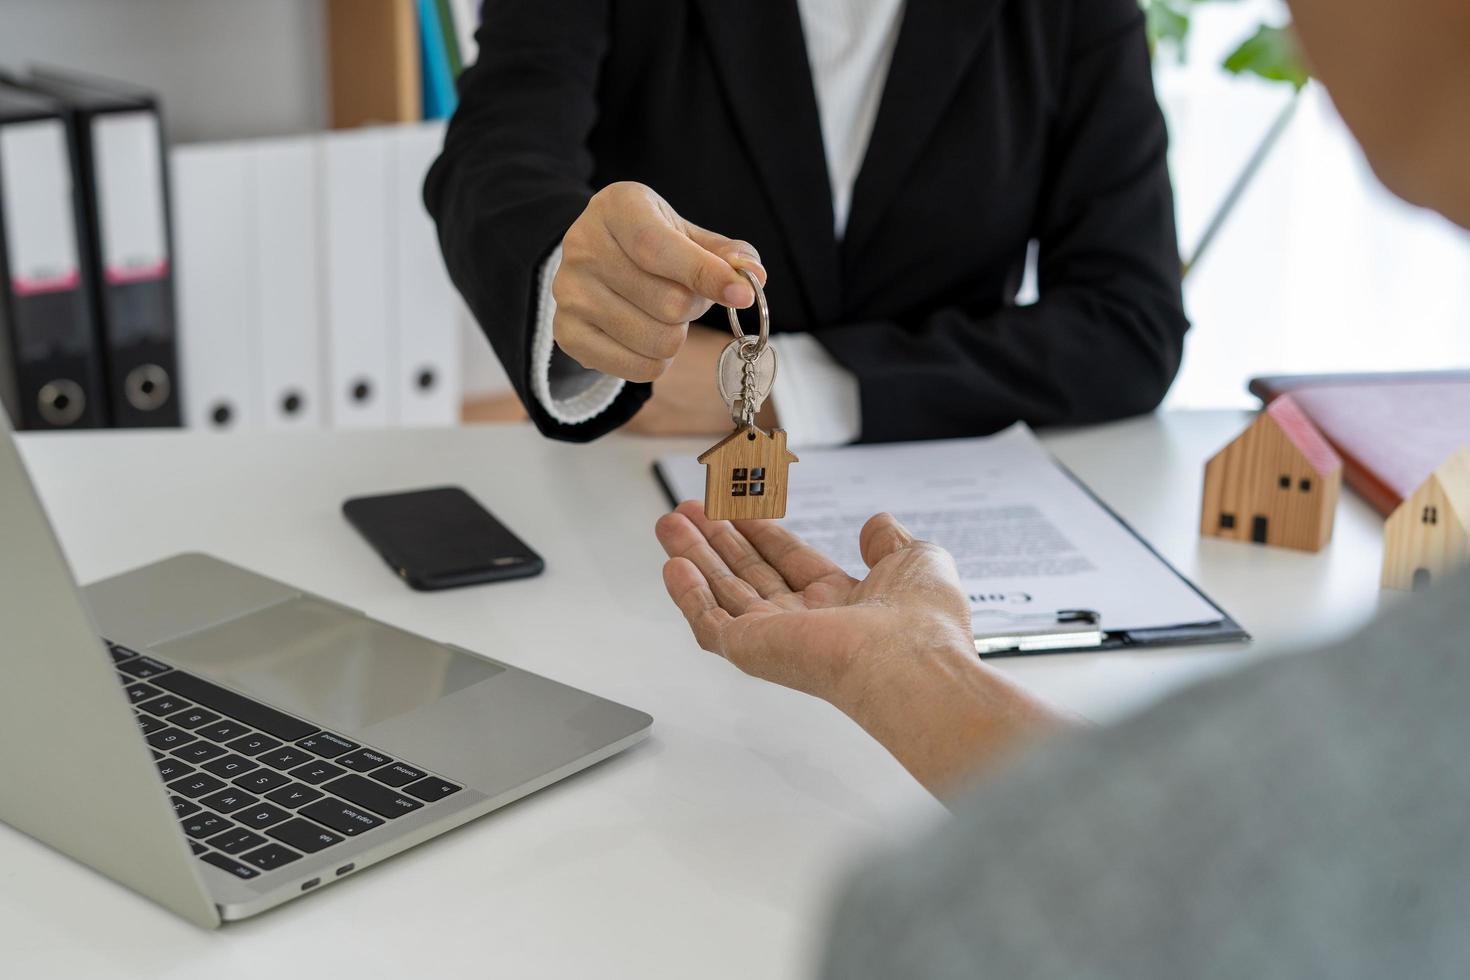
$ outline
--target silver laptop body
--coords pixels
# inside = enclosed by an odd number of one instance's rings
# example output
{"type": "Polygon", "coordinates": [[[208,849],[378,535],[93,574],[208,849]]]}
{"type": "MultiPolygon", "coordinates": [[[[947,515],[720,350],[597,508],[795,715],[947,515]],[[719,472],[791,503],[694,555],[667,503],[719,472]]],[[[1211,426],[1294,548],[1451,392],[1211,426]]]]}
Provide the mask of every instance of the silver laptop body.
{"type": "Polygon", "coordinates": [[[204,927],[248,917],[349,875],[611,756],[648,735],[650,716],[502,663],[390,627],[328,600],[200,554],[179,555],[78,590],[17,451],[4,411],[0,415],[0,819],[204,927]]]}

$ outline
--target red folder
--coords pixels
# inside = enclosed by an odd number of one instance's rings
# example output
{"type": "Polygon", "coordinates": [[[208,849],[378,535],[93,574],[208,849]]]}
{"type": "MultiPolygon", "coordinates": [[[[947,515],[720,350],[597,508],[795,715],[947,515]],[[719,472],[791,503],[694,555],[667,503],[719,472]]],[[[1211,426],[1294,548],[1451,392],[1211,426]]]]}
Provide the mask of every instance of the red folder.
{"type": "Polygon", "coordinates": [[[1414,373],[1273,376],[1252,379],[1248,389],[1265,403],[1288,392],[1344,459],[1344,481],[1386,517],[1457,448],[1470,445],[1470,370],[1414,373]]]}

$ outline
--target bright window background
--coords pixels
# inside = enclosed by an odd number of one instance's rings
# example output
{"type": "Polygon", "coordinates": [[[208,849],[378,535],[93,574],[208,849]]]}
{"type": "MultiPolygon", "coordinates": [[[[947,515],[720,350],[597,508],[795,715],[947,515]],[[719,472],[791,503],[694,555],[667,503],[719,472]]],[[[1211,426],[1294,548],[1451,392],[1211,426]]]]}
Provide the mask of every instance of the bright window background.
{"type": "MultiPolygon", "coordinates": [[[[1181,373],[1165,404],[1175,407],[1252,405],[1245,383],[1253,375],[1275,373],[1426,369],[1470,366],[1470,235],[1435,215],[1401,203],[1378,184],[1321,86],[1309,86],[1287,131],[1184,287],[1192,324],[1181,373]]],[[[1178,67],[1161,58],[1157,73],[1160,97],[1169,121],[1182,251],[1191,255],[1209,218],[1290,95],[1290,88],[1227,75],[1218,64],[1264,15],[1279,24],[1287,20],[1276,0],[1250,0],[1204,8],[1198,14],[1187,65],[1178,67]]]]}

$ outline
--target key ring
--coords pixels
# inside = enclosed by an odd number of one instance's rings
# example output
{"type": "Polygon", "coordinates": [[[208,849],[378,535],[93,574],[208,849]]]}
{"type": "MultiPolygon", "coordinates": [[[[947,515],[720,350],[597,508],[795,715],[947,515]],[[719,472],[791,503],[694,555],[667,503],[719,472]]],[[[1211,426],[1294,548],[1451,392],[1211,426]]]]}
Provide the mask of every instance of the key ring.
{"type": "MultiPolygon", "coordinates": [[[[759,320],[759,337],[755,341],[741,343],[739,352],[741,357],[751,363],[764,352],[769,341],[769,310],[762,287],[757,277],[749,269],[741,268],[737,270],[747,278],[753,288],[759,320]]],[[[727,306],[727,315],[733,334],[737,340],[747,341],[747,336],[741,326],[736,308],[727,306]]]]}

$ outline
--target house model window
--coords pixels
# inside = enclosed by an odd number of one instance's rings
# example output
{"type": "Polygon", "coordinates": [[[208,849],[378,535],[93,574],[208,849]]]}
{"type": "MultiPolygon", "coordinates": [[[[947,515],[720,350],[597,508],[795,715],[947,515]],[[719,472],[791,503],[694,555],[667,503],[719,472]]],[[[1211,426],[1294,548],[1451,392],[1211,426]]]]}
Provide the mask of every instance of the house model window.
{"type": "Polygon", "coordinates": [[[1282,474],[1279,478],[1279,486],[1283,489],[1289,489],[1291,485],[1291,480],[1290,476],[1286,474],[1282,474]]]}
{"type": "Polygon", "coordinates": [[[730,493],[731,497],[758,496],[763,496],[765,492],[765,467],[748,468],[738,467],[732,469],[732,475],[730,483],[730,493]]]}
{"type": "Polygon", "coordinates": [[[1432,525],[1437,525],[1437,507],[1433,506],[1426,506],[1423,511],[1422,518],[1422,523],[1432,525]]]}
{"type": "Polygon", "coordinates": [[[1299,482],[1299,487],[1302,492],[1310,492],[1312,488],[1312,481],[1308,478],[1302,478],[1299,482]]]}

